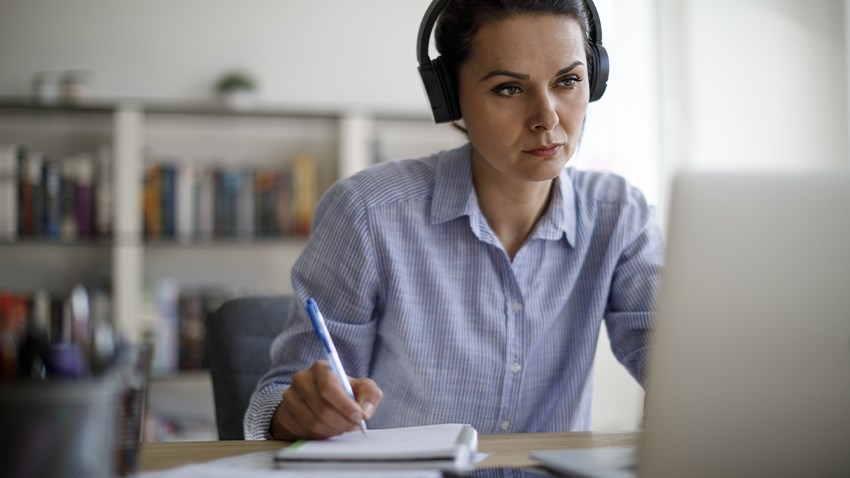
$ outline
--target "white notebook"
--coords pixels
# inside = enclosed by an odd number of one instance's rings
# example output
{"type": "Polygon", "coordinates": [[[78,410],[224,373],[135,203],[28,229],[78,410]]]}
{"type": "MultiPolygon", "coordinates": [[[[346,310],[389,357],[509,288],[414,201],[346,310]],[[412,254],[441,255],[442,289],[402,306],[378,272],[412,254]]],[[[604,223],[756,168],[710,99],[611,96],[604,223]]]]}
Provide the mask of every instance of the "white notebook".
{"type": "Polygon", "coordinates": [[[327,469],[331,468],[348,469],[420,469],[467,470],[472,468],[477,445],[477,432],[472,426],[461,424],[441,424],[424,426],[369,430],[366,438],[359,430],[350,432],[325,440],[300,441],[276,453],[275,459],[281,469],[327,469]]]}

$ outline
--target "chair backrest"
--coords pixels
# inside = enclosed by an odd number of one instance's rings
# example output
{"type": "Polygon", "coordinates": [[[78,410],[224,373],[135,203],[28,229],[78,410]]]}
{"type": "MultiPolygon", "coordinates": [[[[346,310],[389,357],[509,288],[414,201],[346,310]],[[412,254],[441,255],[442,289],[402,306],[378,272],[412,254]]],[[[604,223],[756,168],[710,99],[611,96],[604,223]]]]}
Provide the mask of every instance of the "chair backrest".
{"type": "Polygon", "coordinates": [[[270,346],[275,337],[281,332],[293,298],[288,296],[270,296],[266,297],[247,297],[228,300],[206,318],[208,358],[212,384],[217,429],[220,440],[243,440],[243,418],[251,396],[259,379],[270,369],[270,346]]]}

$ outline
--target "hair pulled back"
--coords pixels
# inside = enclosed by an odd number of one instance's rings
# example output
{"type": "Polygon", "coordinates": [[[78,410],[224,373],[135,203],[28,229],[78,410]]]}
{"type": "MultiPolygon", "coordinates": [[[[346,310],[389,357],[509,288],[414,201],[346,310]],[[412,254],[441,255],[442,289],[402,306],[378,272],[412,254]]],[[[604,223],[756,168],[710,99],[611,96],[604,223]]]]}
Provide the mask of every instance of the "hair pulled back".
{"type": "Polygon", "coordinates": [[[588,55],[593,55],[588,33],[589,29],[589,14],[584,0],[450,0],[441,13],[435,28],[435,36],[436,48],[457,85],[457,71],[470,55],[473,38],[483,25],[495,21],[503,20],[525,14],[560,15],[569,17],[577,20],[584,34],[585,40],[585,49],[588,55]]]}

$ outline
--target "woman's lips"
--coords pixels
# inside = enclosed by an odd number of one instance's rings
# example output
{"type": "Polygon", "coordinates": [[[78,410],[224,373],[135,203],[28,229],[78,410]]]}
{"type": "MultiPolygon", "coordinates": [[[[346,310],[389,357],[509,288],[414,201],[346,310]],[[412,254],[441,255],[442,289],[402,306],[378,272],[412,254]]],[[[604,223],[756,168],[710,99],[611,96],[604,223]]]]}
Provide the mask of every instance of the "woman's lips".
{"type": "Polygon", "coordinates": [[[532,155],[536,157],[543,158],[547,158],[555,156],[560,153],[561,149],[563,148],[563,144],[555,144],[557,145],[542,146],[534,148],[535,149],[525,150],[524,153],[532,155]]]}

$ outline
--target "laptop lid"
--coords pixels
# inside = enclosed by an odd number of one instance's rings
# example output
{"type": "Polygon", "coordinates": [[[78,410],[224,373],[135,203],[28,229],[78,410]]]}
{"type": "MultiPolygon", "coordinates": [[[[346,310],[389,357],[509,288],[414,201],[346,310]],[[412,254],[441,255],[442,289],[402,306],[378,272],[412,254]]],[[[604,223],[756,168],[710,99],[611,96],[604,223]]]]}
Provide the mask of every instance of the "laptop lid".
{"type": "Polygon", "coordinates": [[[645,429],[639,445],[639,475],[656,477],[745,476],[850,476],[850,174],[813,174],[776,175],[682,174],[674,180],[662,290],[654,329],[645,406],[645,429]]]}

